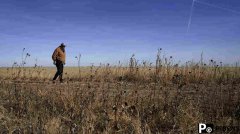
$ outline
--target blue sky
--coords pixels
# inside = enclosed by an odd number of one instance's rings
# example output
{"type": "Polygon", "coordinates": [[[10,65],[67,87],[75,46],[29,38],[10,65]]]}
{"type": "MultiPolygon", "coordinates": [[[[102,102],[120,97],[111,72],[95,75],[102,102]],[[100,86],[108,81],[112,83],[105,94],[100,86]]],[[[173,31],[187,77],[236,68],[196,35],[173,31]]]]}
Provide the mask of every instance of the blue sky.
{"type": "Polygon", "coordinates": [[[145,60],[154,61],[156,54],[158,48],[162,48],[166,56],[173,56],[174,60],[184,62],[190,60],[199,61],[201,52],[203,51],[205,59],[214,59],[228,63],[236,62],[240,60],[240,12],[240,0],[198,0],[200,1],[239,12],[233,12],[195,2],[191,25],[188,33],[187,31],[188,21],[189,19],[192,0],[47,0],[26,0],[22,1],[16,0],[0,0],[0,48],[1,52],[0,61],[0,66],[11,66],[14,61],[21,62],[21,50],[26,47],[26,52],[30,52],[31,56],[27,61],[27,66],[33,66],[37,57],[39,65],[48,66],[53,66],[51,56],[54,49],[62,42],[66,43],[67,61],[67,65],[72,66],[77,64],[74,57],[80,53],[82,54],[82,65],[89,65],[93,63],[96,65],[100,63],[118,63],[119,60],[126,63],[134,52],[138,60],[145,60]]]}

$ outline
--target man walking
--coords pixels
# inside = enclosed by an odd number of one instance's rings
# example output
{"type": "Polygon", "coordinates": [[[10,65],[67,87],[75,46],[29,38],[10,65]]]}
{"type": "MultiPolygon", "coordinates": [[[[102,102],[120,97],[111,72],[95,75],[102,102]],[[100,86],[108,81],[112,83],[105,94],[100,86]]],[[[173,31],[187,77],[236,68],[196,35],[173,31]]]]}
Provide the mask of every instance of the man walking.
{"type": "Polygon", "coordinates": [[[53,64],[56,65],[57,69],[57,71],[53,79],[53,82],[55,82],[55,80],[59,77],[60,82],[62,83],[63,81],[63,70],[65,63],[65,59],[66,55],[65,51],[65,47],[64,43],[60,43],[62,44],[57,48],[55,50],[52,55],[53,64]]]}

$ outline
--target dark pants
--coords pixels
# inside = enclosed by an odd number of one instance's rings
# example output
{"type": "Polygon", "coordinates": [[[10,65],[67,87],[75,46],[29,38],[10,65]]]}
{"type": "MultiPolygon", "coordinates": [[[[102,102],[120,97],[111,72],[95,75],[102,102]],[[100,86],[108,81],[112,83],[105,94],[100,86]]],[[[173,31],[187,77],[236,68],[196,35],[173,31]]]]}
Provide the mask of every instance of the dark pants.
{"type": "Polygon", "coordinates": [[[60,82],[61,80],[62,82],[63,71],[64,65],[63,67],[63,62],[59,60],[57,60],[56,63],[57,71],[53,79],[54,80],[56,80],[59,75],[60,82]]]}

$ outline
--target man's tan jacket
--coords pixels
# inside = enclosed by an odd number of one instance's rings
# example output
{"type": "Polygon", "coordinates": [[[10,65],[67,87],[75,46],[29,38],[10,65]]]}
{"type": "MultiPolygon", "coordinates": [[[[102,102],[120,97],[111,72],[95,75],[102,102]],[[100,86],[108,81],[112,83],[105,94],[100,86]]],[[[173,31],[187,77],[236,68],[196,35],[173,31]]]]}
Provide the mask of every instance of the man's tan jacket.
{"type": "Polygon", "coordinates": [[[65,58],[66,56],[65,51],[64,53],[60,47],[58,47],[58,49],[57,47],[53,53],[52,57],[53,61],[59,60],[63,62],[65,65],[65,58]]]}

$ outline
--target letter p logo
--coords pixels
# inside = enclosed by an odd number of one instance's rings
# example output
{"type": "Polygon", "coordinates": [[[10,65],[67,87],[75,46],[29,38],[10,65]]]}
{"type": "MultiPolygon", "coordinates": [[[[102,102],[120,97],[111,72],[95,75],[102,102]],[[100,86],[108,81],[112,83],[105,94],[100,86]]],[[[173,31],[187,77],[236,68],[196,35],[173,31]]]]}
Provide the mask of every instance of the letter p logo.
{"type": "Polygon", "coordinates": [[[200,123],[199,124],[199,133],[203,133],[206,128],[206,124],[200,123]]]}
{"type": "Polygon", "coordinates": [[[214,125],[213,124],[209,124],[199,123],[199,133],[212,133],[214,128],[214,125]]]}

